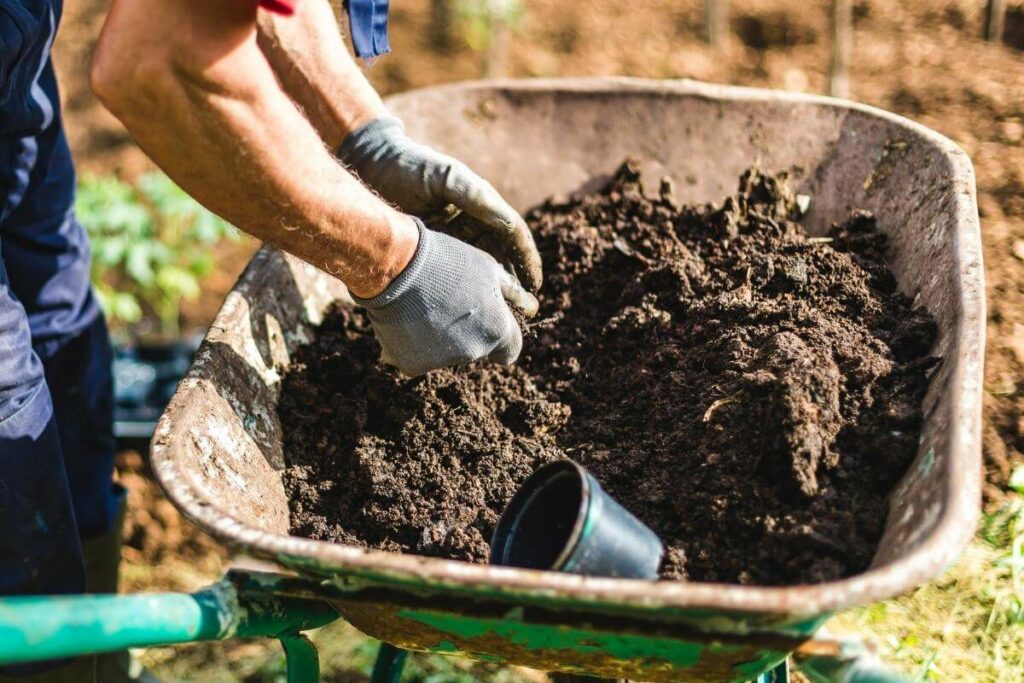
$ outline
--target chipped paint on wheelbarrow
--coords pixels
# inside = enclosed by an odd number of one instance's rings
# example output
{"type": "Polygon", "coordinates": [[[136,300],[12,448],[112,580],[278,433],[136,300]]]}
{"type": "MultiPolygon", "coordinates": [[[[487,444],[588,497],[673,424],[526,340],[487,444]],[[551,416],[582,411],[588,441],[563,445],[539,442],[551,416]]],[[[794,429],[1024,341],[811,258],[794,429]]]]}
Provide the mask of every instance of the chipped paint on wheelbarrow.
{"type": "Polygon", "coordinates": [[[676,178],[681,201],[711,202],[733,191],[739,173],[754,162],[771,171],[786,170],[813,202],[804,224],[817,235],[855,208],[873,210],[892,247],[891,264],[901,288],[934,314],[941,332],[934,352],[942,358],[925,399],[925,420],[917,459],[892,496],[885,535],[869,570],[843,580],[785,588],[576,577],[549,572],[482,566],[313,541],[289,536],[281,430],[275,408],[280,384],[296,346],[309,339],[329,303],[347,297],[340,283],[302,262],[267,248],[259,252],[231,292],[157,429],[151,453],[156,476],[173,503],[200,528],[250,554],[276,561],[307,578],[294,589],[330,599],[352,623],[370,635],[406,648],[432,650],[547,669],[649,680],[745,680],[770,667],[812,634],[834,611],[891,597],[932,578],[956,558],[975,528],[980,496],[980,412],[985,310],[983,276],[973,170],[967,156],[949,140],[906,119],[865,106],[820,97],[674,81],[600,79],[480,82],[420,90],[390,98],[390,109],[405,119],[411,134],[469,162],[521,210],[549,196],[597,187],[627,155],[640,157],[648,183],[666,174],[676,178]]]}

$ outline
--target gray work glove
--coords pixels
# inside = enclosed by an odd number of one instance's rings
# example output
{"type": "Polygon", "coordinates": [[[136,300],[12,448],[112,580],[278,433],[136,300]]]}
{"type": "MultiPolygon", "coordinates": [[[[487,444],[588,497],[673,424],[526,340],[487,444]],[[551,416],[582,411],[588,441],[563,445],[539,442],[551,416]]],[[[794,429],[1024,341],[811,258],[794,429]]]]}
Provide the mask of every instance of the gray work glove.
{"type": "Polygon", "coordinates": [[[492,185],[468,168],[464,163],[408,138],[400,119],[383,117],[369,122],[347,136],[338,150],[338,157],[357,172],[362,181],[404,212],[430,221],[441,214],[451,205],[462,211],[462,215],[440,229],[486,251],[503,263],[507,263],[529,291],[538,291],[542,277],[541,260],[532,236],[523,218],[506,202],[492,185]]]}
{"type": "Polygon", "coordinates": [[[434,369],[469,363],[483,359],[504,364],[514,363],[522,348],[521,330],[506,299],[530,316],[537,312],[537,300],[519,285],[514,276],[502,267],[490,255],[448,235],[428,229],[417,219],[420,234],[417,249],[408,266],[383,292],[369,299],[353,297],[356,303],[366,308],[377,339],[382,348],[382,362],[397,366],[405,375],[417,376],[434,369]]]}

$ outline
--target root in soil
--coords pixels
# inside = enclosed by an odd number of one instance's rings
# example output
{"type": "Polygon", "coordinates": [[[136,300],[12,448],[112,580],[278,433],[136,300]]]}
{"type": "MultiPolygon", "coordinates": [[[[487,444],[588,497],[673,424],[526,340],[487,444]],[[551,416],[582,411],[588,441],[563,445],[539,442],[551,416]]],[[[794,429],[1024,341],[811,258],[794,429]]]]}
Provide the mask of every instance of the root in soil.
{"type": "Polygon", "coordinates": [[[929,354],[937,332],[932,318],[902,295],[884,263],[886,242],[869,214],[856,212],[824,238],[810,238],[796,220],[800,209],[786,178],[751,170],[741,177],[737,193],[716,206],[678,207],[666,181],[655,197],[644,193],[635,164],[626,162],[603,192],[545,203],[527,216],[545,261],[540,315],[517,366],[474,365],[407,380],[378,362],[379,351],[364,313],[337,306],[328,314],[315,341],[298,350],[280,400],[293,533],[311,538],[483,563],[496,519],[522,479],[542,463],[567,456],[590,468],[606,490],[659,534],[668,548],[663,578],[768,585],[827,581],[860,572],[868,565],[884,529],[888,494],[914,458],[927,379],[937,360],[929,354]]]}

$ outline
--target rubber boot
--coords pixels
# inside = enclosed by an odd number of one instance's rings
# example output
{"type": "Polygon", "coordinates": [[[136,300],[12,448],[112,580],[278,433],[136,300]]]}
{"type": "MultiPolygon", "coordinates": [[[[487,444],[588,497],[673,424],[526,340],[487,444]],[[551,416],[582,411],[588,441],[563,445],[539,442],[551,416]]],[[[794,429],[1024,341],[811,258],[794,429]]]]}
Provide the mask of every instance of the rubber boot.
{"type": "MultiPolygon", "coordinates": [[[[86,593],[118,593],[119,571],[121,556],[121,540],[126,510],[126,491],[118,484],[114,484],[119,498],[119,507],[110,530],[104,536],[83,540],[82,546],[86,570],[86,593]]],[[[97,683],[159,683],[157,679],[144,669],[133,659],[128,650],[99,654],[95,656],[96,663],[95,667],[97,683]]]]}
{"type": "Polygon", "coordinates": [[[77,658],[66,664],[40,672],[23,676],[19,675],[14,675],[17,670],[17,666],[5,667],[11,672],[11,676],[0,675],[0,683],[100,683],[103,679],[97,678],[95,669],[96,665],[96,657],[91,655],[77,658]]]}

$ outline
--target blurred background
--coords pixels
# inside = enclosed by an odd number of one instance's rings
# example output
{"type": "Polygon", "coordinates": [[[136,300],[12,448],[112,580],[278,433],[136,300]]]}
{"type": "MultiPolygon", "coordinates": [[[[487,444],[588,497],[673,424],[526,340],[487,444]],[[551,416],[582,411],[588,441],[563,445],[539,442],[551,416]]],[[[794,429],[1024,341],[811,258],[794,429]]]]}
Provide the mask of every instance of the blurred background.
{"type": "MultiPolygon", "coordinates": [[[[829,628],[869,636],[887,662],[920,681],[1024,681],[1024,353],[1024,0],[587,0],[391,0],[391,41],[395,51],[366,68],[371,81],[385,94],[440,83],[491,76],[527,77],[609,75],[694,79],[845,96],[907,116],[951,137],[975,161],[985,254],[989,310],[984,433],[985,513],[979,535],[960,563],[939,580],[899,599],[838,616],[829,628]]],[[[93,275],[122,349],[121,384],[128,387],[148,371],[130,362],[141,354],[164,359],[173,368],[208,323],[258,244],[200,208],[159,173],[88,90],[89,61],[109,0],[70,0],[55,49],[69,136],[80,174],[79,213],[95,241],[93,275]]],[[[119,456],[119,476],[130,492],[130,518],[126,533],[125,590],[193,590],[218,578],[230,560],[228,552],[183,521],[150,480],[142,450],[125,449],[119,456]]],[[[166,680],[284,682],[283,659],[275,643],[235,642],[140,652],[143,662],[166,680]]],[[[376,645],[342,624],[317,633],[327,681],[365,681],[376,645]]],[[[540,673],[424,656],[408,668],[404,681],[546,681],[540,673]]]]}

